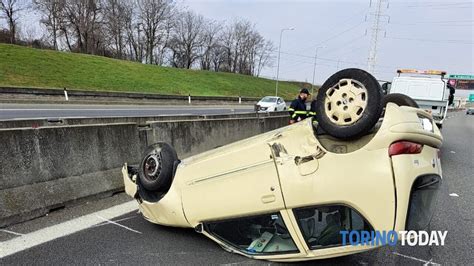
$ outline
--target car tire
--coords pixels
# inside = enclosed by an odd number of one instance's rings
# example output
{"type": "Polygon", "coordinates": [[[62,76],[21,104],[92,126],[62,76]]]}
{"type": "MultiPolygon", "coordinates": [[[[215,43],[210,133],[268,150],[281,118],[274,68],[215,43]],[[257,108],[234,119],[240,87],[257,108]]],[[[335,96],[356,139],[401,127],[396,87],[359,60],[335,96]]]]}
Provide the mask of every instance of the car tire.
{"type": "Polygon", "coordinates": [[[351,68],[342,70],[334,74],[326,80],[319,90],[316,99],[316,119],[323,130],[332,136],[342,139],[354,139],[362,136],[372,129],[379,119],[383,109],[383,93],[380,84],[372,75],[365,71],[360,69],[351,68]]]}
{"type": "Polygon", "coordinates": [[[172,146],[164,142],[160,142],[151,145],[146,148],[143,158],[139,166],[139,180],[144,189],[151,191],[165,192],[169,190],[173,179],[174,171],[174,163],[178,160],[176,152],[172,146]]]}
{"type": "Polygon", "coordinates": [[[394,103],[400,106],[407,106],[416,108],[420,108],[419,107],[415,100],[414,100],[410,97],[404,94],[396,93],[392,93],[394,94],[388,94],[384,96],[383,101],[384,101],[383,106],[385,107],[389,102],[394,103]]]}

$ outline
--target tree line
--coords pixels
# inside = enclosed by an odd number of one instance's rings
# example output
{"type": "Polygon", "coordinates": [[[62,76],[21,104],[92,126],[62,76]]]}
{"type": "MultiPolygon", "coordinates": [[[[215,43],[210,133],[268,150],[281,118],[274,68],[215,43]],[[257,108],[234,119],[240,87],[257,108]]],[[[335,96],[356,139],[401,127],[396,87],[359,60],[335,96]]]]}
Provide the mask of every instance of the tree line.
{"type": "Polygon", "coordinates": [[[6,27],[0,33],[0,41],[15,44],[28,44],[45,48],[98,55],[114,58],[178,68],[197,69],[237,73],[258,76],[263,68],[271,65],[273,61],[272,52],[274,48],[273,43],[262,36],[251,22],[243,19],[236,19],[230,22],[216,21],[204,17],[179,5],[173,0],[0,0],[0,16],[6,23],[6,27]],[[18,36],[18,23],[27,19],[21,16],[22,13],[37,12],[40,16],[40,22],[44,29],[43,37],[39,40],[26,41],[18,36]]]}

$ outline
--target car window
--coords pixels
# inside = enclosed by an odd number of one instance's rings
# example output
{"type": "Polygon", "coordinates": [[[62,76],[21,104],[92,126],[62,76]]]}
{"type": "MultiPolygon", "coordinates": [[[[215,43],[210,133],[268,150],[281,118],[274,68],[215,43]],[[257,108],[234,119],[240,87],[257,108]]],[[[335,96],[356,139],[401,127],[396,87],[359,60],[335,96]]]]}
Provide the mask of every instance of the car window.
{"type": "Polygon", "coordinates": [[[261,102],[271,102],[273,103],[277,101],[277,98],[275,97],[265,97],[261,99],[261,102]]]}
{"type": "Polygon", "coordinates": [[[279,98],[277,102],[279,104],[283,103],[281,102],[283,101],[279,98]]]}
{"type": "Polygon", "coordinates": [[[223,221],[219,221],[204,223],[204,227],[207,232],[245,253],[250,254],[256,254],[261,255],[281,253],[295,253],[299,252],[280,214],[277,213],[248,217],[237,218],[223,221]]]}
{"type": "Polygon", "coordinates": [[[358,213],[349,207],[340,205],[336,205],[332,206],[310,207],[296,209],[294,211],[300,230],[307,244],[310,249],[318,249],[338,246],[342,244],[342,236],[340,231],[359,231],[363,230],[368,231],[373,231],[372,227],[358,213]]]}

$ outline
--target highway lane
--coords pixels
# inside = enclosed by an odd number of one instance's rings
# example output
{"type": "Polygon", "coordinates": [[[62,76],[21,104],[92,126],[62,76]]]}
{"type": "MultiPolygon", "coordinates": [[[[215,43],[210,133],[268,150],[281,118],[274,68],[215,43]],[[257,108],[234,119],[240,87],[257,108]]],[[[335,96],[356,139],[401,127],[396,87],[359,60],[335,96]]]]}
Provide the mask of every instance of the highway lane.
{"type": "MultiPolygon", "coordinates": [[[[263,265],[269,262],[253,260],[224,251],[215,243],[189,229],[173,228],[151,224],[134,211],[112,219],[122,226],[106,222],[61,238],[56,239],[1,259],[0,264],[129,264],[136,263],[145,265],[168,264],[192,265],[201,264],[254,264],[263,265]],[[133,232],[124,227],[140,232],[133,232]]],[[[419,246],[411,247],[407,246],[385,247],[364,253],[332,259],[315,261],[322,265],[363,264],[432,265],[441,264],[472,265],[474,251],[472,243],[474,215],[472,211],[474,200],[474,138],[474,116],[466,116],[464,112],[451,113],[443,129],[443,133],[445,141],[442,150],[443,184],[438,199],[437,210],[431,224],[430,230],[448,230],[446,246],[424,247],[419,246]]],[[[75,209],[66,209],[36,220],[6,228],[10,233],[0,231],[0,241],[20,237],[12,233],[23,234],[78,216],[84,215],[84,209],[91,208],[87,205],[84,207],[78,206],[75,210],[78,214],[70,214],[75,209]]],[[[98,210],[126,201],[126,196],[122,194],[115,196],[114,200],[106,199],[104,205],[96,202],[98,210]]],[[[316,262],[303,263],[311,266],[316,262]]]]}
{"type": "Polygon", "coordinates": [[[77,117],[101,117],[146,116],[186,114],[190,115],[217,114],[226,114],[253,111],[253,106],[244,105],[244,106],[235,105],[205,106],[196,106],[184,105],[180,106],[152,105],[88,105],[66,104],[53,104],[49,105],[43,104],[2,104],[0,106],[0,120],[30,118],[54,118],[77,117]]]}

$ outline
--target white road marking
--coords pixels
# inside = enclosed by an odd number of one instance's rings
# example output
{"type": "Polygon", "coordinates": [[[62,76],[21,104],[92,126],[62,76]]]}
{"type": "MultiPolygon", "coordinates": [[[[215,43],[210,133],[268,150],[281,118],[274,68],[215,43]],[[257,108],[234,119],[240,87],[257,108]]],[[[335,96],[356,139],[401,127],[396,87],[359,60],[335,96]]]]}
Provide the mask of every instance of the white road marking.
{"type": "Polygon", "coordinates": [[[1,229],[0,231],[4,232],[18,236],[20,236],[25,235],[20,233],[19,233],[4,229],[1,229]]]}
{"type": "Polygon", "coordinates": [[[152,108],[154,107],[148,108],[143,107],[117,108],[0,108],[0,111],[150,111],[161,110],[165,111],[178,110],[220,110],[230,110],[232,111],[236,109],[244,109],[246,110],[251,108],[247,106],[232,107],[226,106],[218,107],[220,106],[214,107],[194,107],[184,106],[179,108],[177,107],[160,107],[152,108]]]}
{"type": "Polygon", "coordinates": [[[116,222],[109,220],[99,215],[97,215],[97,217],[107,222],[108,223],[115,225],[116,225],[123,228],[136,233],[141,234],[142,234],[141,232],[128,227],[120,224],[116,222]]]}
{"type": "Polygon", "coordinates": [[[450,193],[449,196],[454,197],[459,197],[459,195],[455,193],[450,193]]]}
{"type": "Polygon", "coordinates": [[[410,259],[421,262],[425,263],[423,264],[426,265],[440,265],[440,264],[432,262],[432,260],[428,261],[414,257],[398,253],[399,252],[393,252],[392,254],[396,255],[410,259]]]}
{"type": "MultiPolygon", "coordinates": [[[[126,217],[121,219],[115,220],[114,221],[114,222],[118,222],[125,221],[136,217],[138,216],[133,216],[129,217],[126,217]]],[[[109,224],[108,222],[104,222],[93,226],[91,227],[98,227],[109,224]]]]}
{"type": "Polygon", "coordinates": [[[455,154],[457,152],[453,151],[450,151],[450,153],[455,154]]]}
{"type": "MultiPolygon", "coordinates": [[[[174,110],[174,108],[172,109],[152,108],[139,108],[135,109],[129,108],[131,109],[0,109],[0,111],[151,111],[170,110],[174,110]]],[[[210,110],[214,110],[227,109],[225,108],[217,108],[207,109],[201,108],[198,110],[205,110],[203,111],[210,110]]]]}
{"type": "Polygon", "coordinates": [[[136,210],[138,206],[136,201],[131,201],[113,207],[80,217],[55,225],[32,232],[0,243],[0,259],[7,256],[47,242],[58,238],[66,236],[91,227],[104,221],[96,216],[100,216],[107,219],[112,219],[125,214],[136,210]]]}
{"type": "Polygon", "coordinates": [[[252,262],[249,260],[244,260],[246,261],[242,261],[231,263],[220,264],[221,266],[225,266],[238,265],[243,265],[245,263],[252,262]]]}

